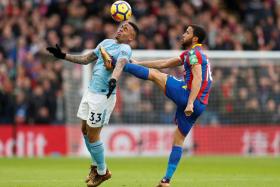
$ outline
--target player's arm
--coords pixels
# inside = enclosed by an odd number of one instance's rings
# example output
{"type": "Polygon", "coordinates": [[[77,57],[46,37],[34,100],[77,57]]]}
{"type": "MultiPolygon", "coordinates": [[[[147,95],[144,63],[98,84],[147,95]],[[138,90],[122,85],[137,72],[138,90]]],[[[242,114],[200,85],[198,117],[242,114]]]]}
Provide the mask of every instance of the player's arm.
{"type": "Polygon", "coordinates": [[[124,67],[129,61],[131,57],[131,50],[130,46],[126,45],[125,45],[120,48],[120,53],[117,60],[114,70],[113,70],[111,79],[115,79],[117,81],[119,78],[122,72],[124,67]]]}
{"type": "Polygon", "coordinates": [[[129,60],[131,57],[131,50],[130,46],[126,45],[125,45],[120,48],[120,53],[117,60],[114,70],[113,70],[111,78],[108,83],[109,89],[109,91],[107,95],[107,98],[109,98],[116,86],[116,84],[119,79],[120,75],[121,75],[125,65],[129,62],[129,60]]]}
{"type": "Polygon", "coordinates": [[[122,58],[118,60],[112,74],[112,76],[108,83],[109,87],[109,91],[107,95],[107,98],[109,98],[116,86],[117,81],[122,73],[124,67],[127,62],[127,59],[122,58]]]}
{"type": "Polygon", "coordinates": [[[188,117],[189,116],[193,113],[193,104],[195,100],[196,99],[200,89],[202,81],[202,69],[201,64],[198,63],[192,66],[192,73],[193,77],[190,94],[188,100],[187,107],[186,105],[185,112],[188,117]]]}
{"type": "Polygon", "coordinates": [[[89,52],[89,53],[81,55],[76,55],[66,54],[65,59],[66,60],[74,63],[79,64],[85,65],[96,61],[98,57],[94,54],[96,53],[89,52]]]}
{"type": "Polygon", "coordinates": [[[134,59],[132,59],[132,62],[136,64],[151,68],[160,69],[168,68],[173,67],[180,66],[182,63],[180,58],[178,57],[174,57],[176,58],[165,59],[159,60],[143,61],[137,61],[134,59]]]}
{"type": "Polygon", "coordinates": [[[116,64],[115,69],[113,71],[112,76],[111,78],[116,80],[116,82],[119,78],[122,72],[124,67],[127,62],[127,60],[123,58],[121,59],[119,59],[116,64]]]}
{"type": "Polygon", "coordinates": [[[86,54],[80,55],[75,55],[67,54],[61,51],[60,47],[57,44],[56,47],[48,47],[47,50],[56,57],[60,59],[64,59],[71,62],[78,64],[82,64],[85,65],[97,60],[98,57],[92,52],[86,54]]]}

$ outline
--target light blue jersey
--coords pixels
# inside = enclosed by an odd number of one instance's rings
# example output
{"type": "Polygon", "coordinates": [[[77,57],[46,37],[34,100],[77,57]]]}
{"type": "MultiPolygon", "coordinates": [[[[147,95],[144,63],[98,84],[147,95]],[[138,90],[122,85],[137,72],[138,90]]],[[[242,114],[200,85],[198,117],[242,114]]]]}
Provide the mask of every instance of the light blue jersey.
{"type": "MultiPolygon", "coordinates": [[[[113,39],[105,39],[93,50],[93,54],[94,52],[98,58],[97,62],[93,68],[91,82],[90,80],[89,90],[94,93],[97,93],[106,95],[108,92],[108,82],[111,78],[112,72],[111,70],[107,71],[105,67],[103,61],[102,56],[99,50],[100,45],[101,47],[102,45],[105,49],[113,59],[117,59],[117,61],[120,59],[125,59],[128,61],[130,60],[132,53],[131,48],[129,45],[125,44],[121,44],[117,43],[117,41],[113,39]]],[[[113,92],[114,95],[116,91],[116,88],[113,92]]]]}

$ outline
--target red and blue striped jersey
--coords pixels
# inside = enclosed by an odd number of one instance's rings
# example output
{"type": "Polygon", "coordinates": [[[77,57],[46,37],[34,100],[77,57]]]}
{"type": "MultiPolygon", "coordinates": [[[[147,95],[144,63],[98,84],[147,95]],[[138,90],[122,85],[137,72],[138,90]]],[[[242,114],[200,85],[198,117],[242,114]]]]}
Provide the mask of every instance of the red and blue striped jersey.
{"type": "Polygon", "coordinates": [[[201,85],[200,90],[197,97],[202,103],[207,104],[208,104],[208,99],[212,81],[211,71],[210,68],[210,64],[207,57],[203,52],[201,46],[203,45],[199,44],[196,44],[189,50],[184,51],[180,56],[182,63],[182,65],[184,65],[185,72],[184,76],[187,88],[187,89],[191,90],[192,85],[193,75],[191,69],[192,66],[198,63],[201,64],[202,70],[202,81],[201,85]]]}

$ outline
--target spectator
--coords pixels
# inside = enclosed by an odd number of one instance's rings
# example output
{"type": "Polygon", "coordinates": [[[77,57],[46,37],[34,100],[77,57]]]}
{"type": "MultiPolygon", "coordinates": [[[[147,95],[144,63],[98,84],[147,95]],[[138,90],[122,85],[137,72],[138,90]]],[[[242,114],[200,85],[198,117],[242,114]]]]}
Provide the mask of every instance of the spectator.
{"type": "Polygon", "coordinates": [[[123,101],[123,114],[124,122],[129,123],[136,123],[140,122],[138,121],[141,109],[140,106],[141,99],[140,90],[140,80],[130,76],[126,78],[124,88],[121,89],[122,98],[126,98],[123,101]]]}
{"type": "Polygon", "coordinates": [[[15,106],[13,94],[13,88],[12,81],[8,79],[5,79],[3,83],[3,87],[1,91],[0,89],[0,123],[9,124],[10,122],[10,124],[14,122],[14,112],[15,106]]]}
{"type": "Polygon", "coordinates": [[[277,121],[276,112],[277,108],[276,108],[277,106],[274,100],[273,99],[269,99],[266,104],[265,110],[262,113],[262,123],[265,124],[273,124],[277,121]]]}
{"type": "Polygon", "coordinates": [[[262,121],[260,119],[262,118],[258,117],[255,116],[261,116],[260,106],[259,102],[257,98],[250,98],[245,104],[245,109],[246,117],[244,119],[245,124],[252,124],[254,125],[261,124],[262,121]]]}
{"type": "Polygon", "coordinates": [[[21,125],[21,124],[25,124],[27,123],[28,115],[28,102],[27,102],[25,93],[23,91],[19,91],[16,96],[15,113],[15,118],[14,116],[15,123],[21,125]]]}
{"type": "Polygon", "coordinates": [[[241,87],[238,91],[236,99],[235,97],[234,106],[234,123],[245,123],[245,119],[248,118],[244,115],[246,115],[246,109],[245,102],[249,100],[249,96],[248,89],[244,87],[241,87]]]}
{"type": "Polygon", "coordinates": [[[156,113],[154,112],[153,112],[155,108],[152,101],[156,99],[154,95],[153,85],[151,82],[147,81],[146,81],[141,84],[141,92],[140,90],[141,96],[141,102],[139,108],[140,106],[141,115],[140,119],[142,119],[138,122],[143,123],[154,123],[156,122],[155,117],[156,113]]]}
{"type": "Polygon", "coordinates": [[[174,115],[175,109],[174,104],[170,101],[166,101],[164,104],[164,110],[160,115],[160,123],[166,124],[170,124],[174,123],[174,115]]]}

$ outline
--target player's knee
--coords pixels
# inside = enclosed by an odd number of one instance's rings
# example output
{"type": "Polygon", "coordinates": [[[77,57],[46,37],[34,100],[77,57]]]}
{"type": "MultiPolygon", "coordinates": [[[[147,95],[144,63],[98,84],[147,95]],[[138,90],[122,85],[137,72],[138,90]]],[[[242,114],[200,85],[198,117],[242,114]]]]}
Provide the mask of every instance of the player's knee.
{"type": "Polygon", "coordinates": [[[178,129],[177,129],[174,134],[174,137],[173,144],[179,146],[183,146],[185,138],[186,137],[182,134],[181,133],[178,129]]]}
{"type": "Polygon", "coordinates": [[[177,146],[183,146],[184,140],[179,139],[175,138],[173,144],[177,146]]]}
{"type": "Polygon", "coordinates": [[[90,143],[92,143],[96,142],[100,140],[100,138],[99,134],[94,133],[90,132],[87,132],[87,136],[89,140],[90,143]]]}
{"type": "Polygon", "coordinates": [[[88,138],[90,143],[94,143],[98,141],[99,139],[92,135],[88,135],[88,138]]]}

